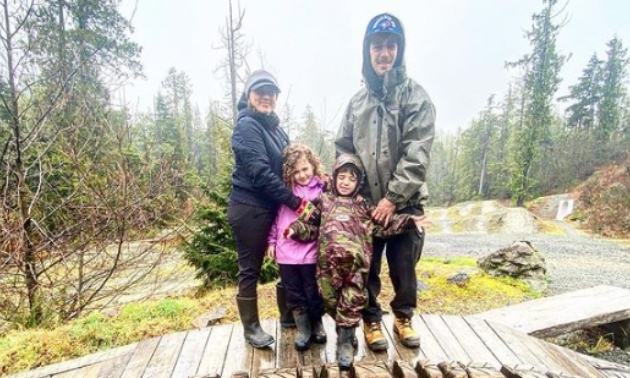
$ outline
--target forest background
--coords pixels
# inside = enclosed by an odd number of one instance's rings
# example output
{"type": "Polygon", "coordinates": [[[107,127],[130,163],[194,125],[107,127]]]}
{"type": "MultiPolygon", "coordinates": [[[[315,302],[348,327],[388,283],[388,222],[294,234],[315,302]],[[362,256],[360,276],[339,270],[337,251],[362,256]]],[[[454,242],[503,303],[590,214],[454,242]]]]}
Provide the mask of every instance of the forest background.
{"type": "MultiPolygon", "coordinates": [[[[232,164],[230,137],[236,115],[235,105],[245,79],[253,68],[265,68],[264,54],[254,54],[252,38],[244,33],[246,10],[227,0],[226,23],[219,28],[221,43],[213,48],[224,60],[213,70],[226,92],[226,97],[209,103],[203,111],[193,100],[193,84],[186,73],[174,67],[167,71],[149,111],[133,111],[115,95],[130,80],[142,77],[141,46],[134,42],[131,22],[121,14],[118,0],[0,0],[1,65],[0,70],[0,180],[2,184],[0,218],[0,318],[9,328],[47,325],[74,319],[98,306],[106,305],[107,298],[143,279],[144,273],[132,273],[138,264],[158,268],[167,258],[153,247],[183,230],[204,232],[203,243],[189,242],[196,254],[219,254],[228,249],[230,236],[223,215],[232,164]],[[149,238],[153,241],[129,250],[129,241],[149,238]]],[[[559,94],[563,66],[571,54],[557,49],[557,39],[566,23],[567,4],[544,0],[524,36],[530,47],[521,57],[506,57],[506,67],[514,76],[505,93],[487,94],[487,103],[469,123],[451,134],[439,130],[433,147],[431,168],[427,174],[432,206],[446,206],[468,200],[494,199],[509,200],[518,207],[539,196],[570,191],[600,168],[616,163],[627,167],[630,142],[630,108],[627,49],[618,35],[602,41],[603,55],[594,53],[584,65],[582,75],[559,94]]],[[[287,101],[279,113],[290,140],[304,142],[320,153],[326,166],[332,166],[334,127],[324,124],[310,105],[297,110],[287,101]]],[[[622,209],[630,208],[627,188],[615,184],[622,209]]],[[[620,235],[630,231],[630,217],[615,215],[620,235]]],[[[616,210],[615,206],[591,206],[597,210],[616,210]]],[[[234,264],[234,260],[224,259],[214,264],[234,264]]]]}

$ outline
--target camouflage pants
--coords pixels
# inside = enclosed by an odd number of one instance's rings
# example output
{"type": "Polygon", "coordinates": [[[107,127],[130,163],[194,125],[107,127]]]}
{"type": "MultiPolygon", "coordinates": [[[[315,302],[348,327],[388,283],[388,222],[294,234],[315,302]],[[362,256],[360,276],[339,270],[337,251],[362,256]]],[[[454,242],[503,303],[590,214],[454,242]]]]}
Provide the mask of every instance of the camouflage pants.
{"type": "Polygon", "coordinates": [[[318,259],[317,270],[318,283],[323,298],[325,310],[335,321],[337,326],[346,327],[357,327],[362,317],[362,310],[366,307],[368,299],[366,286],[370,263],[369,257],[364,254],[362,250],[353,251],[343,250],[321,252],[318,259]]]}

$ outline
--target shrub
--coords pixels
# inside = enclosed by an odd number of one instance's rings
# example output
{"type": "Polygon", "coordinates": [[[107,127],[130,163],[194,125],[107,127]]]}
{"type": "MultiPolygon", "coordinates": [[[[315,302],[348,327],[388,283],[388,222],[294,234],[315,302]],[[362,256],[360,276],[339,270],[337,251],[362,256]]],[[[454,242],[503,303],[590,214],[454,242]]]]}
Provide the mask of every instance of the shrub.
{"type": "MultiPolygon", "coordinates": [[[[227,198],[230,186],[229,178],[221,181],[215,189],[205,191],[209,199],[208,204],[199,205],[196,214],[196,219],[199,224],[196,231],[192,234],[190,239],[185,242],[184,247],[185,256],[189,263],[198,269],[196,277],[203,280],[206,287],[219,286],[236,283],[238,271],[238,261],[233,233],[227,219],[227,198]]],[[[274,262],[265,258],[261,273],[261,282],[268,282],[278,278],[278,268],[274,262]]]]}

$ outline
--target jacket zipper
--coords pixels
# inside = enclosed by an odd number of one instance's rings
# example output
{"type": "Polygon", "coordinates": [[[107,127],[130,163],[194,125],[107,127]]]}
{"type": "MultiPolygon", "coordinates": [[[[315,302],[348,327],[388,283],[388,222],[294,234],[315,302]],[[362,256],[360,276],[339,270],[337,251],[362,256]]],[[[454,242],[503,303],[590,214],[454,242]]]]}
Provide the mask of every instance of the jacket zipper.
{"type": "MultiPolygon", "coordinates": [[[[381,145],[382,129],[383,113],[383,109],[380,102],[377,109],[377,134],[375,150],[375,167],[377,175],[376,179],[377,185],[382,185],[381,179],[381,175],[379,163],[381,151],[380,150],[381,145]]],[[[381,198],[384,197],[383,189],[380,186],[379,191],[381,195],[381,198]]]]}

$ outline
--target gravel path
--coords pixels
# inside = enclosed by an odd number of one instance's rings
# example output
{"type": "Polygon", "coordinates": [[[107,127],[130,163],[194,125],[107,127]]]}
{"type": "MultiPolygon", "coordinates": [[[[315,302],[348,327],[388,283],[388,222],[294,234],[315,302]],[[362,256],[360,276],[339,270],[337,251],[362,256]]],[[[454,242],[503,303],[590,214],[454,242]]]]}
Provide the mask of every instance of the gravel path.
{"type": "Polygon", "coordinates": [[[550,295],[586,288],[603,284],[616,286],[630,289],[630,247],[617,242],[589,237],[572,232],[562,235],[528,234],[488,234],[472,233],[450,234],[428,234],[425,243],[423,257],[450,257],[459,256],[480,257],[485,256],[501,248],[506,247],[519,240],[527,240],[545,257],[550,281],[548,289],[550,295]]]}

